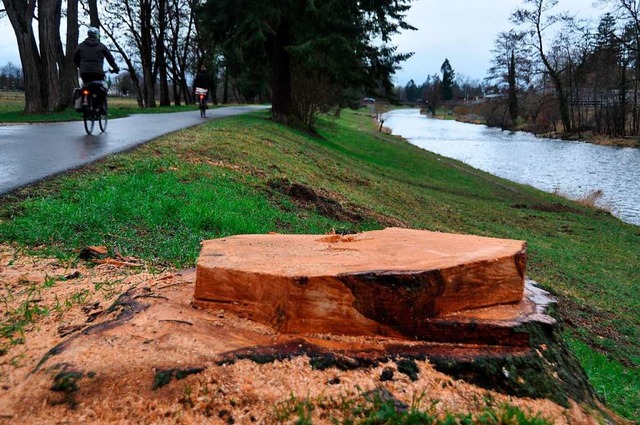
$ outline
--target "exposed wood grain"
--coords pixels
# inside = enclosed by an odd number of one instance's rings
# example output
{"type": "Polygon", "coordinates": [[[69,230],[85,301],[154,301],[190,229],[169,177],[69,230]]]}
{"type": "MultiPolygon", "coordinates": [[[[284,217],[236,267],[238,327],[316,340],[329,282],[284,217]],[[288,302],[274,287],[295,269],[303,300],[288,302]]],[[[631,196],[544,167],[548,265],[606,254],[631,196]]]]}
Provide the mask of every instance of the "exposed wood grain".
{"type": "Polygon", "coordinates": [[[387,336],[428,339],[432,326],[425,325],[426,319],[449,313],[522,301],[526,258],[526,242],[395,228],[354,235],[246,235],[205,241],[198,263],[194,303],[202,307],[228,310],[286,333],[329,333],[351,335],[373,334],[387,336]]]}

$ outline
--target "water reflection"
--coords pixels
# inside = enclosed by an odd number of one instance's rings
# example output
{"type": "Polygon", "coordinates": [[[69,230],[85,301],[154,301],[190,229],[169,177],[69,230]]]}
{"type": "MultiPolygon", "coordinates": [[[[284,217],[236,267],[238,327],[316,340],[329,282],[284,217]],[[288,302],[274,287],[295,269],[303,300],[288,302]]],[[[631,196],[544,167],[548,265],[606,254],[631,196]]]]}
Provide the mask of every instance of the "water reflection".
{"type": "Polygon", "coordinates": [[[418,110],[399,110],[393,112],[385,124],[394,134],[402,136],[415,145],[441,155],[460,160],[474,167],[513,181],[530,185],[548,192],[558,192],[570,198],[581,198],[595,191],[603,191],[598,205],[606,208],[623,221],[640,225],[640,149],[605,147],[582,142],[572,142],[538,138],[528,133],[507,131],[484,126],[434,119],[420,115],[418,110]]]}
{"type": "Polygon", "coordinates": [[[76,150],[75,154],[80,160],[85,161],[89,161],[98,158],[104,154],[105,150],[105,144],[100,137],[104,134],[97,134],[96,136],[84,135],[76,139],[76,150]]]}

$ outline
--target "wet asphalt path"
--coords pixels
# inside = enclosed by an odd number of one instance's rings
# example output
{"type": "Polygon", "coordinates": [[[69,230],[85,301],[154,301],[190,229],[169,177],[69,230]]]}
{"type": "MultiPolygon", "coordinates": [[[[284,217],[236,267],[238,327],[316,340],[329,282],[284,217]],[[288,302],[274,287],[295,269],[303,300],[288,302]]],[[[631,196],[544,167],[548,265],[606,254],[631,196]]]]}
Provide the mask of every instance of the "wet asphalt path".
{"type": "Polygon", "coordinates": [[[101,134],[96,122],[93,136],[86,135],[82,121],[74,122],[0,126],[0,196],[13,190],[65,171],[76,168],[111,154],[127,150],[165,134],[200,124],[207,120],[226,117],[255,111],[265,106],[238,106],[207,110],[207,118],[200,118],[198,110],[185,112],[157,114],[139,114],[124,118],[109,120],[106,132],[101,134]]]}

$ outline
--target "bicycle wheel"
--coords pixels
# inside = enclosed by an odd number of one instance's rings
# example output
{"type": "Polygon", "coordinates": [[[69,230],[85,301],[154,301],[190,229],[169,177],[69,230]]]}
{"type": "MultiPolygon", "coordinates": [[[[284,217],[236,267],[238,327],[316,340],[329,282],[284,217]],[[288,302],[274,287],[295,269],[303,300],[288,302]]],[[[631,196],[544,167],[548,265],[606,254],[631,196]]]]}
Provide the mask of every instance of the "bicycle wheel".
{"type": "Polygon", "coordinates": [[[108,116],[108,106],[105,98],[105,100],[104,105],[98,113],[98,119],[99,125],[101,132],[105,132],[107,128],[108,116]]]}
{"type": "Polygon", "coordinates": [[[88,105],[85,106],[83,113],[84,127],[87,134],[91,135],[93,131],[95,122],[95,117],[92,105],[92,101],[90,97],[89,100],[88,105]]]}

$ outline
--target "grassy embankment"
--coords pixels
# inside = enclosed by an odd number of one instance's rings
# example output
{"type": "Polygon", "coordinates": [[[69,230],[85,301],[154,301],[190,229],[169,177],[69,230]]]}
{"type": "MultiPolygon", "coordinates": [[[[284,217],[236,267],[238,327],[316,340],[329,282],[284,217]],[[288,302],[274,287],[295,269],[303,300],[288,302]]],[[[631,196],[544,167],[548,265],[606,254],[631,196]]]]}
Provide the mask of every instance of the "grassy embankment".
{"type": "Polygon", "coordinates": [[[432,230],[528,240],[528,275],[559,296],[559,315],[568,323],[567,340],[589,375],[596,390],[616,412],[630,419],[640,418],[640,279],[640,228],[623,223],[606,213],[534,189],[506,181],[411,146],[403,140],[376,132],[367,114],[349,112],[336,122],[321,121],[318,135],[305,134],[270,122],[265,114],[228,118],[167,136],[138,149],[4,197],[0,201],[0,242],[19,243],[68,258],[85,245],[103,245],[157,264],[184,268],[194,264],[201,240],[234,234],[275,232],[304,233],[346,232],[399,225],[432,230]],[[289,190],[293,183],[301,185],[294,191],[289,190]]]}
{"type": "MultiPolygon", "coordinates": [[[[0,123],[22,123],[75,121],[82,119],[82,115],[71,108],[59,112],[43,114],[31,114],[27,115],[23,113],[24,107],[24,94],[17,92],[0,92],[0,123]]],[[[133,114],[144,113],[177,112],[197,109],[197,105],[170,106],[158,108],[140,109],[137,105],[136,99],[132,98],[109,97],[109,112],[110,118],[120,118],[133,114]]]]}

